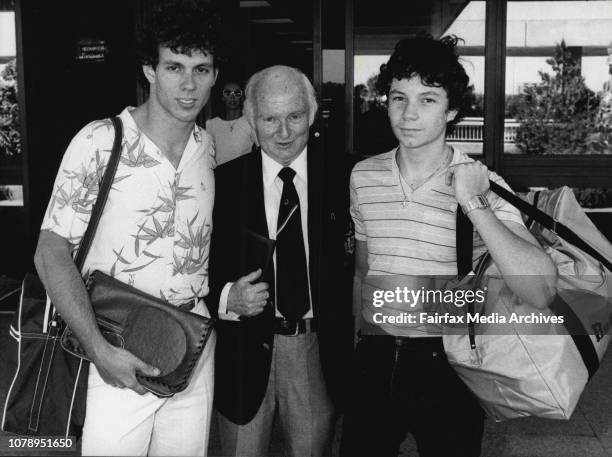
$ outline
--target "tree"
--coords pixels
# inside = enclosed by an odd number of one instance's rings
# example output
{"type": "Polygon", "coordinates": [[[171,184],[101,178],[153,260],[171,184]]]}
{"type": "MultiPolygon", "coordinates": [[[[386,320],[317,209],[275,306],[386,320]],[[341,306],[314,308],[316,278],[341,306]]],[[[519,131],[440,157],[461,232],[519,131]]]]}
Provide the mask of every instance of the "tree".
{"type": "Polygon", "coordinates": [[[505,97],[505,119],[515,119],[519,110],[520,110],[522,106],[522,102],[523,94],[507,94],[505,97]]]}
{"type": "Polygon", "coordinates": [[[384,94],[378,92],[377,86],[377,82],[380,75],[380,72],[371,75],[368,79],[366,83],[369,92],[369,96],[370,102],[375,108],[381,108],[386,110],[386,104],[383,98],[384,94]]]}
{"type": "Polygon", "coordinates": [[[17,83],[16,60],[14,59],[9,62],[5,68],[0,74],[0,158],[19,155],[21,152],[21,147],[19,121],[19,109],[17,97],[17,83]]]}
{"type": "Polygon", "coordinates": [[[583,154],[604,152],[607,148],[592,135],[597,131],[596,120],[600,98],[587,87],[581,74],[580,66],[563,40],[555,49],[555,55],[546,61],[552,68],[552,74],[539,71],[541,82],[525,86],[516,103],[515,114],[520,125],[517,131],[516,145],[524,152],[531,154],[583,154]]]}

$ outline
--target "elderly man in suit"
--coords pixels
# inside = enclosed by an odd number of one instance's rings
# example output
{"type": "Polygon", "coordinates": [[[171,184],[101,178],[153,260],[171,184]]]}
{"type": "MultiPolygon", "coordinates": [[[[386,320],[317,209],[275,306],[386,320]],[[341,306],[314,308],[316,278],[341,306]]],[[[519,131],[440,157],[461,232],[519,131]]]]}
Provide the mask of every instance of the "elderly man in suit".
{"type": "Polygon", "coordinates": [[[345,387],[342,381],[352,349],[352,327],[350,293],[344,294],[342,276],[344,249],[343,244],[349,218],[344,174],[334,165],[331,154],[321,155],[319,134],[309,135],[318,109],[314,89],[306,76],[293,67],[273,66],[254,74],[246,86],[245,115],[256,133],[258,144],[251,152],[216,169],[216,192],[211,249],[211,305],[219,315],[215,402],[220,415],[220,433],[225,455],[246,456],[267,456],[274,417],[278,415],[289,456],[319,456],[329,454],[335,419],[345,387]]]}

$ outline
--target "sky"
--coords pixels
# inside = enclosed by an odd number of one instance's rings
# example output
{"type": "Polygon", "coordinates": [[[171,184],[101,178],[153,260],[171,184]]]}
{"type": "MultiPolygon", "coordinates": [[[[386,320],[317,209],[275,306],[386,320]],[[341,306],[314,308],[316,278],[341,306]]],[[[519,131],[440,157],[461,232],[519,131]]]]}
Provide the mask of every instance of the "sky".
{"type": "Polygon", "coordinates": [[[15,56],[16,54],[15,30],[14,13],[12,12],[0,12],[0,57],[7,56],[15,56]]]}

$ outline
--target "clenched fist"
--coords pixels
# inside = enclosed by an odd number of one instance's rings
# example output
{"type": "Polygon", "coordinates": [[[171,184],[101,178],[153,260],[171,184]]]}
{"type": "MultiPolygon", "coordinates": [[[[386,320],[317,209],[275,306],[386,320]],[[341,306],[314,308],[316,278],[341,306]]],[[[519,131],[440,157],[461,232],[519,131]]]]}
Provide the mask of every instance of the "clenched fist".
{"type": "Polygon", "coordinates": [[[257,315],[262,312],[267,302],[269,295],[268,288],[268,284],[264,282],[254,283],[262,274],[261,268],[242,277],[233,284],[229,290],[227,310],[242,316],[252,317],[257,315]]]}
{"type": "Polygon", "coordinates": [[[472,198],[477,195],[482,195],[487,193],[489,189],[489,183],[488,168],[479,161],[456,164],[450,167],[446,177],[446,184],[453,187],[455,192],[455,197],[460,205],[465,205],[472,198]]]}

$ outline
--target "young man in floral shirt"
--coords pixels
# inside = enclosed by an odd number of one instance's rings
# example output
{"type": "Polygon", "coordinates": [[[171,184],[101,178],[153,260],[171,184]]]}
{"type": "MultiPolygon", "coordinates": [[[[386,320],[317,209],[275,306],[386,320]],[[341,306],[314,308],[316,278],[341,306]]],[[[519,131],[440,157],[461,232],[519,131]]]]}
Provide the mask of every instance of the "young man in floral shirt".
{"type": "Polygon", "coordinates": [[[135,108],[127,107],[120,114],[124,129],[121,157],[107,203],[82,272],[77,271],[72,256],[84,234],[110,153],[115,132],[109,119],[95,121],[87,125],[74,137],[63,158],[43,223],[35,259],[37,269],[55,306],[78,337],[92,361],[88,383],[87,407],[82,444],[83,455],[205,455],[212,407],[214,336],[209,341],[187,389],[171,398],[159,398],[146,391],[136,378],[136,372],[155,377],[159,369],[145,363],[127,351],[108,344],[98,329],[82,278],[92,271],[99,270],[152,295],[176,305],[193,303],[193,312],[209,315],[203,299],[208,293],[208,257],[214,190],[214,150],[209,135],[195,124],[196,117],[207,101],[216,79],[218,58],[214,18],[208,11],[194,3],[164,3],[142,34],[140,46],[144,74],[150,85],[150,95],[145,103],[135,108]]]}

